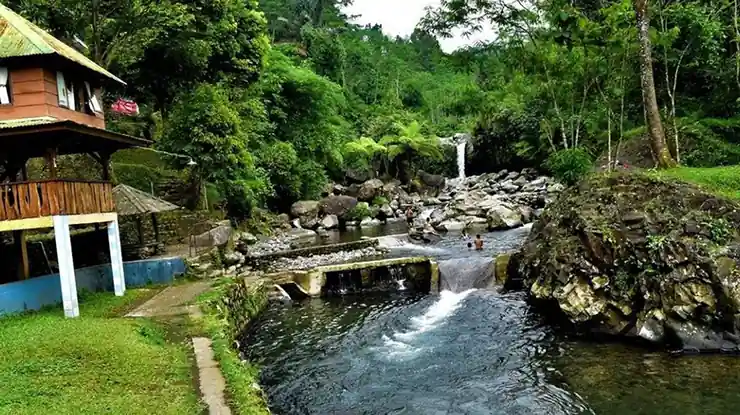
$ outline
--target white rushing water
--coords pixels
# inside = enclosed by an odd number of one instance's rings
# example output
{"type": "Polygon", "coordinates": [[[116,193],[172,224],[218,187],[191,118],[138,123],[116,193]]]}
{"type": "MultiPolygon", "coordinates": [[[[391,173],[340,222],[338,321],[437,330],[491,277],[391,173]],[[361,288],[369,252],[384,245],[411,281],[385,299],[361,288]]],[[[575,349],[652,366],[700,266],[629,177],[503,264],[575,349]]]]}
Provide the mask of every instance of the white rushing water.
{"type": "Polygon", "coordinates": [[[438,300],[428,308],[424,314],[411,318],[411,330],[403,332],[396,332],[390,337],[384,334],[382,337],[384,348],[383,352],[387,353],[388,357],[392,357],[396,358],[401,357],[414,357],[422,348],[416,347],[412,344],[418,335],[432,330],[445,323],[445,320],[454,314],[460,307],[465,299],[472,293],[476,291],[474,288],[463,292],[457,293],[449,291],[442,291],[438,300]]]}
{"type": "Polygon", "coordinates": [[[465,172],[466,154],[466,149],[467,143],[464,139],[456,144],[457,152],[458,177],[459,183],[461,183],[465,180],[466,176],[465,172]]]}
{"type": "Polygon", "coordinates": [[[409,252],[432,255],[445,253],[447,250],[441,247],[417,244],[410,240],[408,234],[401,234],[399,235],[384,236],[378,238],[378,247],[397,251],[409,252]]]}

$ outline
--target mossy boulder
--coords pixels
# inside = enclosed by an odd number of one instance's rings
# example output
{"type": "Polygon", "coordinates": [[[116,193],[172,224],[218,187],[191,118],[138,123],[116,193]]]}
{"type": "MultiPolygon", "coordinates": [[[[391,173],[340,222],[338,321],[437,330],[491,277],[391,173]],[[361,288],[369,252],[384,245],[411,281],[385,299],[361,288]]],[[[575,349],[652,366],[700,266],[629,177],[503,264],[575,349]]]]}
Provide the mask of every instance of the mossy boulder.
{"type": "Polygon", "coordinates": [[[715,196],[688,184],[660,180],[647,175],[622,173],[594,176],[565,191],[556,202],[549,206],[535,225],[522,250],[512,257],[509,269],[528,292],[534,304],[579,333],[594,333],[638,338],[673,348],[708,350],[736,350],[740,344],[740,238],[736,229],[740,223],[740,204],[715,196]]]}

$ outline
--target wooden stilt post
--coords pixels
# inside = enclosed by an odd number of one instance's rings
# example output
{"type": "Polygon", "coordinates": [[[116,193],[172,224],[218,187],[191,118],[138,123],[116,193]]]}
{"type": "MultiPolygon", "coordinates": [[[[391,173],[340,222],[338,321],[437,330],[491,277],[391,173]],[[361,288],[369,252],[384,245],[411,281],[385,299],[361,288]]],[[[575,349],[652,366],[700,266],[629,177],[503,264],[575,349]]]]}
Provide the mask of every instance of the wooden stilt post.
{"type": "Polygon", "coordinates": [[[160,242],[160,236],[158,222],[157,218],[155,213],[152,213],[151,216],[152,220],[152,224],[154,232],[155,241],[158,243],[160,242]]]}
{"type": "Polygon", "coordinates": [[[53,179],[57,178],[57,149],[48,148],[47,151],[45,158],[46,158],[47,166],[49,173],[49,178],[53,179]]]}
{"type": "Polygon", "coordinates": [[[26,239],[26,235],[25,231],[14,231],[13,234],[14,242],[20,257],[18,272],[18,276],[20,280],[25,280],[29,278],[30,274],[30,269],[27,246],[26,239]]]}
{"type": "MultiPolygon", "coordinates": [[[[14,231],[13,236],[17,249],[20,255],[20,262],[18,272],[19,280],[27,280],[30,276],[30,269],[26,239],[26,231],[14,231]]],[[[21,167],[21,181],[28,181],[27,162],[28,161],[24,160],[21,167]]]]}
{"type": "Polygon", "coordinates": [[[100,155],[100,162],[102,166],[102,176],[104,181],[110,181],[110,154],[104,153],[100,155]]]}

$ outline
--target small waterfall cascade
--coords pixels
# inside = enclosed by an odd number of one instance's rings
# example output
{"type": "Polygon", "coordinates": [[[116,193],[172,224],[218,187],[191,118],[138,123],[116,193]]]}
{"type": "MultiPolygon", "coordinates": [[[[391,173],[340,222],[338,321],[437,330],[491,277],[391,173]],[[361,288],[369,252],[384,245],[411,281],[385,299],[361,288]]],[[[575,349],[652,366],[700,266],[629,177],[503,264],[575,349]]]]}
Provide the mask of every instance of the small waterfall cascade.
{"type": "Polygon", "coordinates": [[[429,292],[429,274],[418,270],[418,264],[395,264],[373,268],[348,269],[341,271],[326,272],[326,283],[323,288],[322,295],[327,296],[341,296],[372,292],[414,291],[429,292]],[[427,285],[424,287],[425,281],[427,285]]]}
{"type": "Polygon", "coordinates": [[[461,140],[456,144],[457,154],[458,176],[458,181],[462,184],[466,177],[465,170],[466,158],[467,140],[461,140]]]}
{"type": "Polygon", "coordinates": [[[493,258],[483,258],[461,258],[439,261],[440,281],[440,290],[446,290],[458,293],[477,288],[488,288],[495,275],[495,263],[493,258]]]}

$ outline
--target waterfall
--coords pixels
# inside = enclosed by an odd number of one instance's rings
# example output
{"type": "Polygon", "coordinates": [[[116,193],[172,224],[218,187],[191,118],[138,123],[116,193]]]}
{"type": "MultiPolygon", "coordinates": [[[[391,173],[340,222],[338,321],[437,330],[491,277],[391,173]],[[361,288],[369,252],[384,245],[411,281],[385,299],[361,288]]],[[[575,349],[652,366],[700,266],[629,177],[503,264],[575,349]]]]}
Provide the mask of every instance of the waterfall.
{"type": "Polygon", "coordinates": [[[494,262],[493,258],[479,257],[481,258],[459,258],[441,261],[438,262],[441,281],[441,290],[447,290],[457,293],[476,288],[488,288],[494,277],[494,262]]]}
{"type": "Polygon", "coordinates": [[[466,177],[465,172],[466,155],[466,151],[467,141],[463,139],[456,144],[457,152],[458,177],[459,182],[462,183],[466,177]]]}

